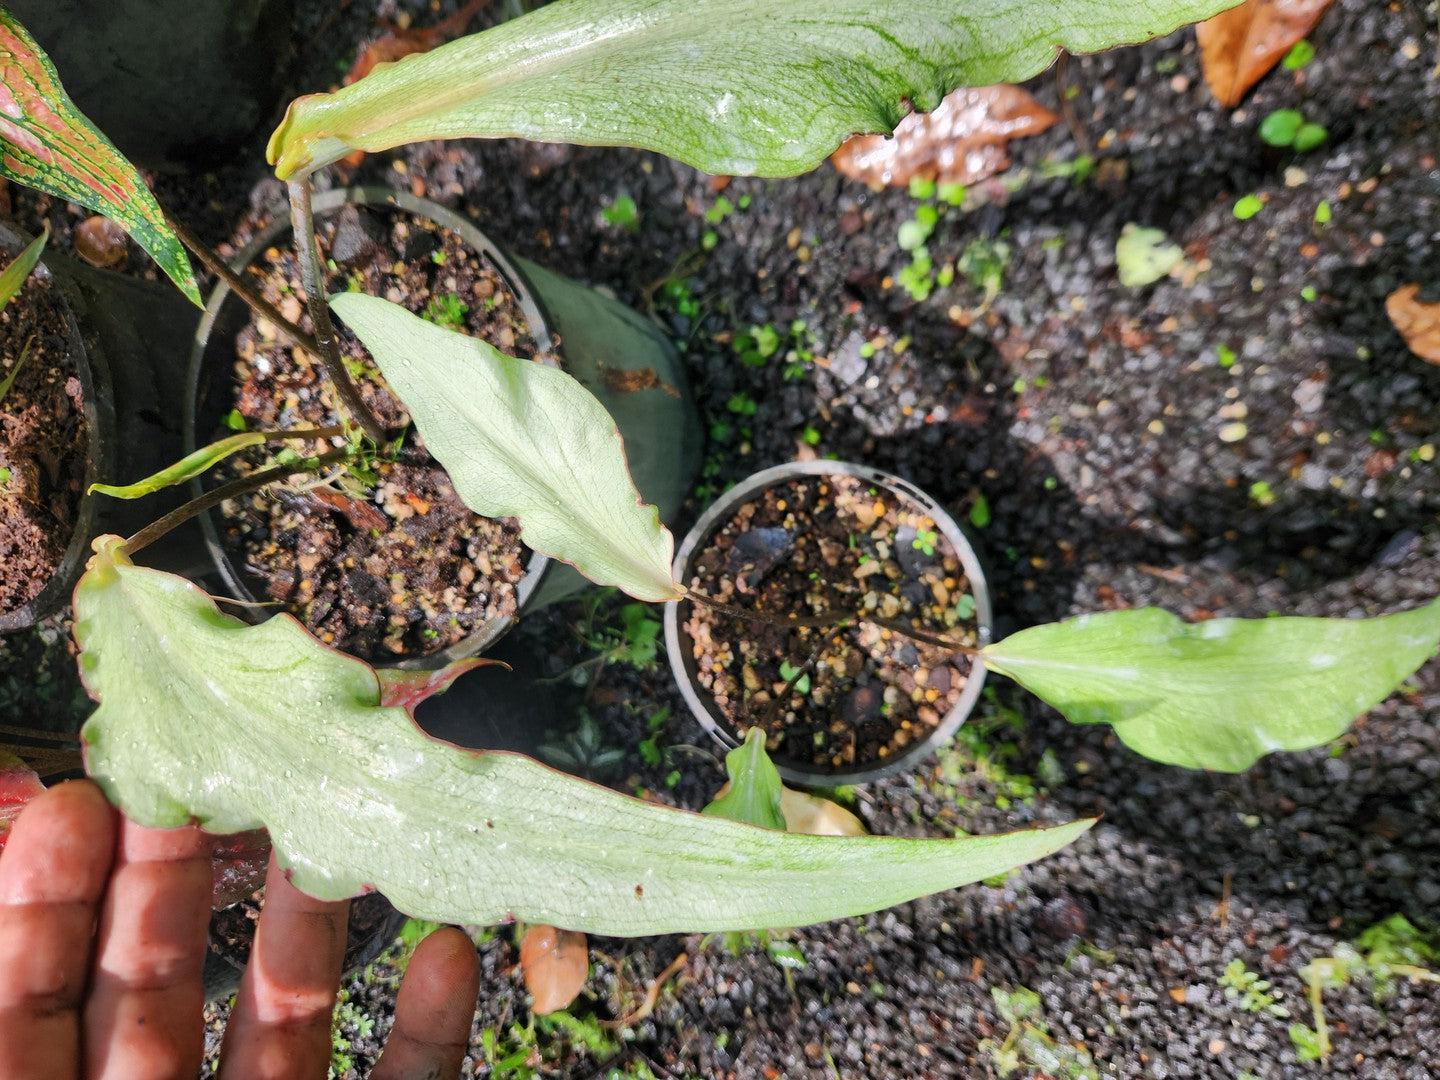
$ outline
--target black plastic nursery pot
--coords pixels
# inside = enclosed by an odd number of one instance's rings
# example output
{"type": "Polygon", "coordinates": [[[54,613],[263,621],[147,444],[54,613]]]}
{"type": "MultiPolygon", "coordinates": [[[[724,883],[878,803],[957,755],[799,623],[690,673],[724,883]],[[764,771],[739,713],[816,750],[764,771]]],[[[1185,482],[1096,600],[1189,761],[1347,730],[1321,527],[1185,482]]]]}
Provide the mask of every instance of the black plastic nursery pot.
{"type": "MultiPolygon", "coordinates": [[[[489,262],[514,297],[538,351],[559,353],[563,366],[603,402],[621,429],[635,481],[645,499],[658,505],[667,521],[678,511],[697,470],[700,451],[698,422],[682,369],[670,343],[656,328],[616,301],[529,262],[509,256],[470,221],[433,202],[385,188],[355,188],[316,195],[313,205],[319,221],[351,205],[375,212],[411,214],[453,232],[489,262]],[[644,373],[644,379],[625,380],[624,372],[644,373]]],[[[187,452],[211,441],[234,402],[233,370],[235,336],[251,317],[249,309],[223,282],[213,291],[194,338],[187,389],[185,444],[187,452]]],[[[432,669],[483,653],[526,610],[567,597],[587,585],[573,569],[529,551],[525,572],[516,589],[516,615],[493,618],[453,645],[422,656],[408,656],[383,665],[411,669],[432,669]]],[[[201,516],[201,524],[214,566],[228,592],[239,601],[258,603],[256,584],[222,541],[215,513],[201,516]]],[[[289,216],[281,214],[233,260],[236,271],[243,274],[266,250],[289,241],[289,216]]],[[[214,480],[199,480],[192,488],[197,495],[214,480]]]]}
{"type": "MultiPolygon", "coordinates": [[[[933,499],[908,481],[865,465],[819,460],[785,464],[758,472],[729,491],[707,509],[681,543],[674,562],[675,580],[688,585],[693,581],[697,561],[741,510],[772,490],[806,478],[854,478],[876,491],[880,499],[911,506],[930,518],[959,563],[974,601],[972,617],[977,645],[985,645],[992,635],[992,611],[985,575],[974,547],[953,517],[933,499]]],[[[910,742],[901,751],[877,761],[828,768],[772,752],[771,757],[784,780],[800,785],[818,787],[864,784],[914,769],[953,736],[969,715],[980,696],[985,678],[984,664],[970,662],[958,698],[923,736],[910,742]]],[[[741,734],[702,683],[692,637],[685,627],[695,602],[683,600],[667,603],[664,618],[665,643],[671,669],[687,705],[698,721],[726,751],[740,744],[741,734]]]]}
{"type": "MultiPolygon", "coordinates": [[[[55,285],[68,329],[69,349],[80,385],[86,434],[85,488],[95,482],[127,482],[152,473],[180,456],[183,409],[178,377],[199,313],[171,287],[94,269],[48,251],[33,273],[55,285]]],[[[23,630],[65,608],[89,556],[93,538],[106,533],[130,535],[184,499],[178,492],[133,502],[82,493],[72,534],[53,577],[29,602],[0,615],[0,633],[23,630]]],[[[150,562],[178,569],[191,558],[183,531],[152,551],[150,562]]],[[[0,245],[8,262],[30,239],[0,222],[0,245]]]]}
{"type": "Polygon", "coordinates": [[[219,162],[260,131],[277,109],[292,51],[294,0],[7,0],[6,7],[22,22],[65,75],[65,86],[79,107],[132,160],[147,168],[177,168],[219,162]]]}

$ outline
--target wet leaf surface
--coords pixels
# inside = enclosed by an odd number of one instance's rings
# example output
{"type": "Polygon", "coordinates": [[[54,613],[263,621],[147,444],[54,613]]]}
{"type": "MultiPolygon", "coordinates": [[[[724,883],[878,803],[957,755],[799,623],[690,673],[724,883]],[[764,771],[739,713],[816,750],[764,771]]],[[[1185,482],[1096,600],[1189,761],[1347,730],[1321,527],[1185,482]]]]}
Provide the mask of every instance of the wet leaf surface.
{"type": "Polygon", "coordinates": [[[907,186],[913,178],[949,183],[973,184],[1006,168],[1011,163],[1006,149],[1009,140],[1041,133],[1060,120],[1058,115],[1039,103],[1028,91],[1016,86],[1001,84],[991,86],[959,89],[948,95],[933,112],[912,114],[900,123],[891,138],[870,134],[850,139],[831,157],[835,167],[845,175],[875,186],[907,186]]]}

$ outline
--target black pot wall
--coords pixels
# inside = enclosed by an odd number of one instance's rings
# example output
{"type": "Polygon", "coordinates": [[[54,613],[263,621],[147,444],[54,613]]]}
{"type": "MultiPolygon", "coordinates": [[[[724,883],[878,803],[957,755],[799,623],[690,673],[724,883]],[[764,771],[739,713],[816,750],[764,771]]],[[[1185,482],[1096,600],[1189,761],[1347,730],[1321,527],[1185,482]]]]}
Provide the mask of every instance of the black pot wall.
{"type": "Polygon", "coordinates": [[[68,92],[83,112],[135,163],[150,169],[175,169],[218,162],[256,134],[276,110],[292,50],[293,0],[6,0],[6,5],[50,55],[68,92]]]}

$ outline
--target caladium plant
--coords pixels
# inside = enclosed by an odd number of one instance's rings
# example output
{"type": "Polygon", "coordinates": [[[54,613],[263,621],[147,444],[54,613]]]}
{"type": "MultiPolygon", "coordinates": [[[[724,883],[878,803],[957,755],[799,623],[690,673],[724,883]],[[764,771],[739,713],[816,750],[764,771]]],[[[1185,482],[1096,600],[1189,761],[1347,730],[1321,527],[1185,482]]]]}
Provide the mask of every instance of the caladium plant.
{"type": "MultiPolygon", "coordinates": [[[[792,925],[861,912],[996,874],[1059,849],[1090,827],[1085,820],[1046,830],[944,840],[801,835],[646,805],[506,753],[468,753],[421,736],[408,711],[457,673],[392,677],[326,648],[285,615],[251,628],[225,615],[192,583],[134,565],[132,557],[178,516],[128,540],[103,537],[75,597],[82,672],[99,705],[84,731],[87,767],[115,802],[138,821],[162,827],[197,820],[220,834],[265,828],[298,886],[323,898],[379,887],[411,915],[473,923],[513,918],[611,935],[792,925]]],[[[389,437],[348,384],[321,289],[307,176],[354,150],[378,151],[417,139],[507,136],[652,148],[709,171],[785,176],[816,166],[849,134],[890,130],[911,109],[930,109],[957,86],[1024,79],[1064,50],[1087,51],[1145,39],[1224,10],[1234,0],[985,0],[876,4],[867,0],[559,0],[520,19],[375,71],[344,90],[295,101],[268,148],[289,195],[315,336],[289,324],[231,274],[231,288],[324,362],[350,417],[344,432],[257,433],[216,443],[153,478],[100,490],[130,498],[195,475],[244,445],[287,438],[329,440],[332,452],[261,472],[261,479],[388,452],[389,437]]],[[[980,652],[976,660],[1016,678],[1078,722],[1107,722],[1137,751],[1178,764],[1239,770],[1268,750],[1318,745],[1431,656],[1440,637],[1440,606],[1416,611],[1368,621],[1282,620],[1186,626],[1161,611],[1119,613],[1029,630],[980,652]]],[[[527,542],[644,601],[689,597],[670,569],[673,540],[634,488],[611,417],[564,371],[507,356],[377,298],[345,295],[332,307],[365,343],[468,506],[485,515],[518,517],[527,542]]],[[[195,289],[177,235],[217,274],[229,271],[182,229],[171,229],[138,176],[69,104],[48,61],[13,19],[1,12],[6,173],[117,217],[191,296],[195,289]]]]}

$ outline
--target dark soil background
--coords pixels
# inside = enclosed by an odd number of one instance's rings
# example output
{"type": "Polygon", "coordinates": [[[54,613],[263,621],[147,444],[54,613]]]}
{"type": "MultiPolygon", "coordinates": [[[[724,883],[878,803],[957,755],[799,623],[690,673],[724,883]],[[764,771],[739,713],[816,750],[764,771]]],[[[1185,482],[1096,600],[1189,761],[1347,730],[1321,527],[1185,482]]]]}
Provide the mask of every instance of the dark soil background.
{"type": "MultiPolygon", "coordinates": [[[[982,293],[963,278],[917,305],[892,280],[906,262],[895,235],[918,205],[904,190],[875,194],[824,167],[795,181],[734,180],[723,192],[736,211],[715,223],[716,181],[649,153],[497,143],[422,144],[319,179],[390,183],[465,211],[510,250],[605,289],[663,321],[683,347],[710,438],[700,490],[681,531],[713,492],[759,468],[813,452],[874,464],[915,480],[963,518],[982,493],[993,519],[978,531],[1003,631],[1080,612],[1157,603],[1185,615],[1378,615],[1440,594],[1439,370],[1411,355],[1385,318],[1383,298],[1402,283],[1437,288],[1437,38],[1433,5],[1337,0],[1311,37],[1319,55],[1302,72],[1273,71],[1238,111],[1221,110],[1204,89],[1192,30],[1045,73],[1030,88],[1054,109],[1070,85],[1077,123],[1010,145],[1017,171],[1091,152],[1101,166],[1089,180],[1034,180],[1011,193],[992,183],[980,209],[945,212],[930,245],[939,266],[980,238],[1010,245],[999,298],[977,318],[982,293]],[[1127,221],[1163,229],[1199,271],[1138,291],[1118,285],[1113,245],[1127,221]],[[780,357],[760,368],[740,363],[729,338],[757,323],[785,329],[800,319],[817,360],[788,380],[780,357]],[[1331,132],[1326,145],[1298,159],[1257,139],[1259,120],[1278,107],[1301,108],[1331,132]],[[634,232],[603,219],[602,209],[627,194],[639,210],[634,232]],[[1267,203],[1251,221],[1235,220],[1231,204],[1252,191],[1267,203]],[[1245,438],[1220,440],[1244,405],[1245,438]],[[1313,222],[1321,199],[1334,207],[1328,227],[1313,222]]],[[[1207,775],[1147,764],[1099,728],[1076,729],[1002,680],[952,748],[921,772],[858,792],[855,809],[875,833],[987,832],[1098,813],[1104,820],[1069,851],[1010,877],[792,935],[806,964],[787,971],[758,948],[732,956],[718,940],[593,941],[596,976],[567,1023],[529,1020],[510,930],[479,934],[485,976],[469,1066],[476,1075],[870,1078],[995,1077],[1008,1028],[990,992],[1028,987],[1042,998],[1040,1026],[1061,1044],[1082,1046],[1103,1076],[1303,1078],[1323,1069],[1298,1059],[1286,1027],[1310,1020],[1300,968],[1393,913],[1433,928],[1440,897],[1440,668],[1432,664],[1331,748],[1269,758],[1242,776],[1207,775]],[[1272,982],[1292,1019],[1244,1011],[1217,983],[1233,958],[1272,982]],[[649,1018],[616,1036],[591,1021],[620,1015],[681,950],[690,958],[649,1018]]],[[[615,785],[698,808],[724,778],[711,745],[685,713],[662,662],[648,672],[612,662],[583,693],[606,745],[625,752],[615,785]],[[661,763],[648,764],[640,743],[656,731],[661,763]]],[[[1440,1074],[1440,987],[1404,984],[1378,1004],[1363,977],[1325,994],[1336,1076],[1418,1079],[1440,1074]]],[[[304,0],[298,25],[310,73],[297,92],[333,84],[381,18],[438,19],[453,3],[304,0]]],[[[212,176],[160,179],[161,197],[218,243],[243,216],[278,199],[256,141],[253,160],[212,176]]],[[[395,964],[381,964],[349,984],[337,1036],[337,1065],[364,1069],[390,1022],[395,964]]],[[[37,655],[47,677],[33,693],[8,660],[0,702],[22,716],[67,701],[61,640],[54,629],[0,647],[37,655]]],[[[530,618],[505,645],[551,674],[594,652],[577,644],[575,605],[530,618]]],[[[1074,1065],[1031,1059],[1010,1075],[1082,1076],[1074,1065]]],[[[578,723],[579,706],[557,692],[558,712],[526,723],[578,723]]]]}

